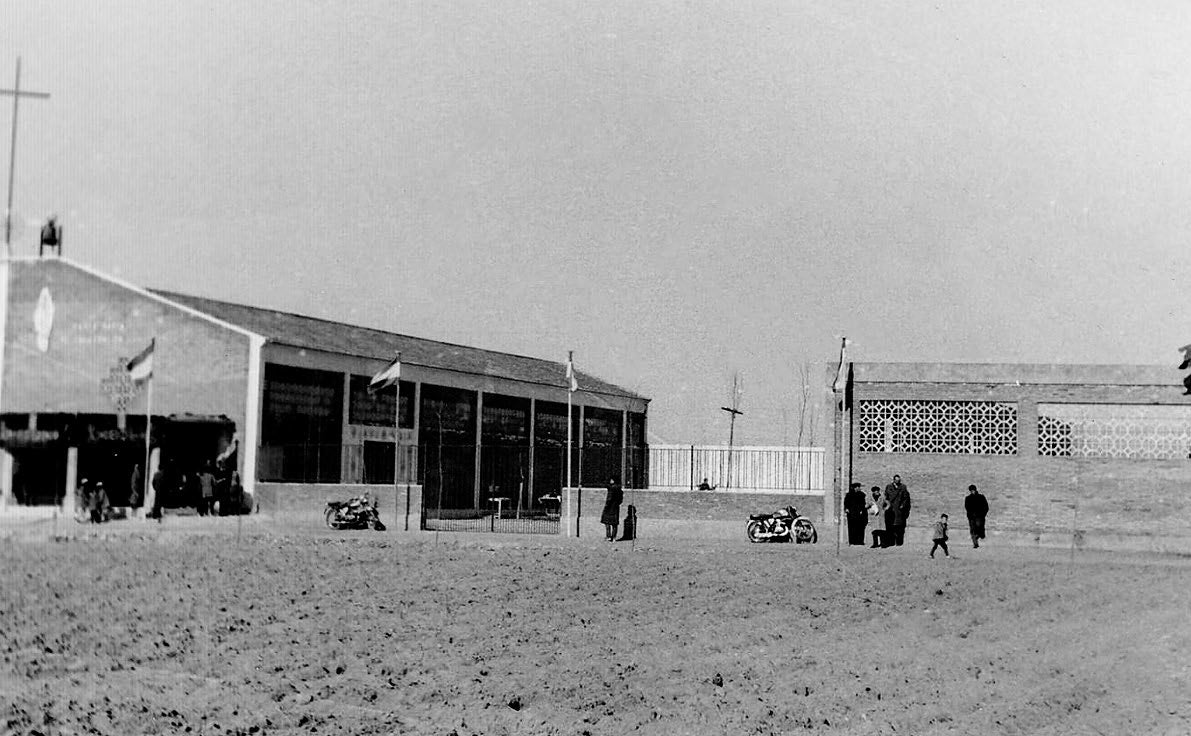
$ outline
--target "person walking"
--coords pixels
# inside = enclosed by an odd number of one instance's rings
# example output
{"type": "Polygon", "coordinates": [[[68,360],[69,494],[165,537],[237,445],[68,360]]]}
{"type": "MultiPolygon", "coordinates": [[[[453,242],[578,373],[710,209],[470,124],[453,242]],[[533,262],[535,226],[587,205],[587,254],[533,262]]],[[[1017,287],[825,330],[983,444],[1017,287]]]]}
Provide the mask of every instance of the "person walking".
{"type": "Polygon", "coordinates": [[[891,545],[902,546],[904,542],[904,534],[911,506],[911,501],[908,489],[901,479],[899,475],[895,474],[891,483],[886,486],[885,495],[887,504],[886,519],[887,534],[891,537],[890,541],[891,545]]]}
{"type": "Polygon", "coordinates": [[[885,516],[886,512],[886,503],[879,486],[871,486],[871,498],[867,510],[872,522],[872,543],[871,548],[885,547],[889,546],[886,528],[885,516]]]}
{"type": "Polygon", "coordinates": [[[929,555],[931,559],[934,559],[936,549],[942,549],[946,557],[950,557],[947,545],[948,514],[943,513],[933,526],[932,533],[932,547],[929,555]]]}
{"type": "Polygon", "coordinates": [[[619,482],[614,478],[610,478],[608,483],[606,497],[600,523],[605,524],[607,541],[611,542],[615,541],[619,520],[619,510],[623,500],[623,491],[619,482]]]}
{"type": "Polygon", "coordinates": [[[848,545],[865,545],[865,528],[867,524],[867,505],[865,495],[862,490],[862,484],[854,481],[844,499],[844,507],[848,531],[848,545]]]}
{"type": "Polygon", "coordinates": [[[986,497],[978,491],[976,484],[968,486],[968,494],[965,498],[964,504],[971,537],[974,548],[979,548],[979,541],[985,539],[985,523],[989,508],[986,497]]]}

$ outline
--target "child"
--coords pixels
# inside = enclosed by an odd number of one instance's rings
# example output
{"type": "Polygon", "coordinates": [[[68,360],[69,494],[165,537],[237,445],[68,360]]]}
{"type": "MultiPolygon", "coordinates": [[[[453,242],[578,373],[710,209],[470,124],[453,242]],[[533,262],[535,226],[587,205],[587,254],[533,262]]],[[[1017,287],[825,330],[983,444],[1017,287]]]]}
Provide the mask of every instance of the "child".
{"type": "Polygon", "coordinates": [[[932,537],[933,545],[929,557],[934,558],[936,549],[942,549],[946,557],[950,557],[946,542],[947,538],[948,514],[943,513],[938,521],[934,523],[932,537]]]}

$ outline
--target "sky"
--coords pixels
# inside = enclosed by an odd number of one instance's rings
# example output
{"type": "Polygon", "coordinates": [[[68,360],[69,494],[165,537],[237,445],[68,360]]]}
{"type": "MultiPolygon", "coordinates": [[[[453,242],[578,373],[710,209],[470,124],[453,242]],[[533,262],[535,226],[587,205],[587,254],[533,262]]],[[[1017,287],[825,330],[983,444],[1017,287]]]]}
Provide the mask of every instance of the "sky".
{"type": "MultiPolygon", "coordinates": [[[[826,444],[825,428],[798,428],[807,376],[812,404],[821,399],[843,335],[855,361],[1171,364],[1191,337],[1185,288],[1191,281],[1191,5],[1174,0],[955,3],[825,0],[775,2],[502,0],[498,3],[128,0],[117,3],[17,0],[0,11],[0,87],[11,88],[19,55],[23,88],[52,94],[20,104],[13,199],[14,255],[35,254],[38,223],[53,211],[65,227],[65,256],[137,284],[295,312],[451,342],[560,361],[574,350],[576,367],[648,397],[651,442],[727,444],[733,379],[740,385],[737,445],[826,444]]],[[[10,133],[11,97],[0,97],[0,132],[10,133]]]]}

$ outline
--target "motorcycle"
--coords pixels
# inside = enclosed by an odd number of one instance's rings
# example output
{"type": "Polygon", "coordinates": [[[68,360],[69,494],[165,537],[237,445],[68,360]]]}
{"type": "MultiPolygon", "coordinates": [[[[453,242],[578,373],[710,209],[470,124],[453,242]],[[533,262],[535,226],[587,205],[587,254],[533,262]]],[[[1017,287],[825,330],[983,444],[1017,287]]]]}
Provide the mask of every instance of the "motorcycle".
{"type": "Polygon", "coordinates": [[[747,527],[747,535],[751,543],[774,542],[817,543],[817,531],[810,519],[799,514],[794,507],[788,506],[772,514],[751,514],[747,527]]]}
{"type": "Polygon", "coordinates": [[[368,498],[354,498],[347,502],[333,501],[328,501],[325,513],[325,521],[328,528],[339,530],[348,529],[366,529],[371,528],[377,531],[384,531],[386,528],[379,518],[379,513],[373,503],[368,498]]]}

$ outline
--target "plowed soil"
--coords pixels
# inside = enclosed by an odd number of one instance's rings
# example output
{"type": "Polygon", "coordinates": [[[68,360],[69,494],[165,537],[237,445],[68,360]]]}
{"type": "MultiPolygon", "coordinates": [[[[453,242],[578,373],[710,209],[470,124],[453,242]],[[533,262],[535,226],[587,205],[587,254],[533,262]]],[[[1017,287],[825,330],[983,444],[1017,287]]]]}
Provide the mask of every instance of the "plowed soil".
{"type": "Polygon", "coordinates": [[[833,734],[1191,734],[1191,560],[1046,550],[958,548],[953,559],[928,559],[925,548],[877,550],[733,542],[616,543],[521,536],[306,533],[287,536],[257,526],[238,540],[231,520],[216,520],[188,533],[148,524],[58,541],[35,538],[0,542],[0,734],[787,734],[802,731],[833,734]]]}

